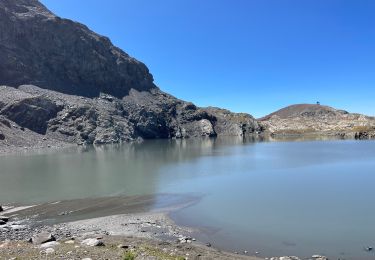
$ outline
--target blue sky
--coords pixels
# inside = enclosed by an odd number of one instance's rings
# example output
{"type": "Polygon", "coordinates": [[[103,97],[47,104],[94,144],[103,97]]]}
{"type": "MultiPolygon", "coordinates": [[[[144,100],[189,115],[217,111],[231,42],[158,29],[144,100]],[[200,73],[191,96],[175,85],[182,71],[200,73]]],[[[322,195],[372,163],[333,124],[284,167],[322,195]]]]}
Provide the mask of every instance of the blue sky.
{"type": "Polygon", "coordinates": [[[93,30],[110,38],[113,43],[146,64],[154,76],[156,84],[163,90],[185,100],[191,101],[200,106],[212,105],[229,109],[236,112],[247,112],[259,117],[290,104],[320,102],[324,104],[351,111],[375,115],[375,1],[370,0],[161,0],[41,0],[47,7],[60,16],[84,23],[93,30]]]}

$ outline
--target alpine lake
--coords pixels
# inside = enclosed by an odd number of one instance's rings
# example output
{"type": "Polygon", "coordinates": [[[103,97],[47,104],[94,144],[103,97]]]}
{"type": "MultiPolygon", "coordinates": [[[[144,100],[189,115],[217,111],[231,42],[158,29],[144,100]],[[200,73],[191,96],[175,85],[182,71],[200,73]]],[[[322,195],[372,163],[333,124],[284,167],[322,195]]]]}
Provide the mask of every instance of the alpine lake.
{"type": "MultiPolygon", "coordinates": [[[[375,246],[375,209],[374,205],[375,191],[375,141],[337,140],[311,140],[257,141],[230,137],[218,138],[171,140],[151,140],[138,143],[93,147],[75,147],[53,152],[36,152],[19,155],[0,156],[0,204],[13,203],[28,205],[44,202],[96,197],[145,195],[174,194],[199,197],[196,201],[188,206],[171,212],[170,216],[177,224],[198,228],[197,240],[210,242],[213,246],[223,250],[254,253],[258,252],[261,257],[292,255],[307,257],[318,253],[334,259],[374,259],[374,253],[364,250],[368,246],[375,246]]],[[[155,200],[155,208],[163,202],[155,200]]]]}

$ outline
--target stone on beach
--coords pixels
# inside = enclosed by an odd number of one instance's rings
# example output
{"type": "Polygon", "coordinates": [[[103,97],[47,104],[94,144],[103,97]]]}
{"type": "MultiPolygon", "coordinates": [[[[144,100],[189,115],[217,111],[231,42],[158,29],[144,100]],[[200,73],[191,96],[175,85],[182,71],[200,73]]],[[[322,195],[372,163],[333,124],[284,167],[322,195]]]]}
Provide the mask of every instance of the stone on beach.
{"type": "Polygon", "coordinates": [[[54,252],[56,251],[52,248],[47,248],[45,251],[45,252],[47,255],[52,254],[56,253],[54,252]]]}
{"type": "Polygon", "coordinates": [[[121,249],[127,249],[130,247],[127,245],[119,244],[117,247],[121,249]]]}
{"type": "Polygon", "coordinates": [[[28,227],[25,225],[16,224],[12,224],[10,227],[11,229],[15,231],[24,230],[28,227]]]}
{"type": "Polygon", "coordinates": [[[56,241],[56,238],[53,236],[54,235],[47,232],[43,232],[35,236],[32,240],[34,244],[43,244],[49,242],[56,241]]]}
{"type": "Polygon", "coordinates": [[[4,216],[0,216],[0,220],[5,221],[3,222],[8,222],[9,218],[9,217],[4,216]]]}
{"type": "Polygon", "coordinates": [[[283,256],[279,257],[271,257],[270,260],[300,260],[300,258],[296,256],[283,256]]]}
{"type": "Polygon", "coordinates": [[[10,240],[6,240],[1,244],[0,245],[0,249],[3,248],[7,248],[9,246],[10,242],[10,240]]]}
{"type": "Polygon", "coordinates": [[[185,236],[180,235],[178,239],[179,241],[179,243],[191,243],[193,240],[193,238],[185,236]]]}
{"type": "Polygon", "coordinates": [[[90,246],[90,247],[99,246],[104,246],[104,245],[103,241],[99,240],[95,238],[89,238],[84,240],[80,243],[83,245],[90,246]]]}
{"type": "Polygon", "coordinates": [[[329,259],[325,256],[319,255],[313,255],[312,258],[316,260],[327,260],[329,259]]]}
{"type": "Polygon", "coordinates": [[[59,245],[60,243],[56,241],[50,241],[52,242],[47,242],[43,244],[40,245],[40,248],[51,248],[59,245]]]}

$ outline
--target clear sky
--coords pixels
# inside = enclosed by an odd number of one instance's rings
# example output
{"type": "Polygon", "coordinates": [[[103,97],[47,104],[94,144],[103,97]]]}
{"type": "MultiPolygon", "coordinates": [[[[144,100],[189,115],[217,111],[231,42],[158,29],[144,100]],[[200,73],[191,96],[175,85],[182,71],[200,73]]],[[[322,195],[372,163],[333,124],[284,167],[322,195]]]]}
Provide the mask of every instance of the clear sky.
{"type": "Polygon", "coordinates": [[[247,112],[259,117],[290,104],[322,102],[320,103],[351,111],[375,115],[375,0],[369,0],[62,0],[41,0],[47,7],[60,16],[84,23],[93,30],[110,38],[113,43],[148,66],[155,79],[155,83],[163,90],[185,100],[191,101],[200,106],[212,105],[229,109],[236,112],[247,112]]]}

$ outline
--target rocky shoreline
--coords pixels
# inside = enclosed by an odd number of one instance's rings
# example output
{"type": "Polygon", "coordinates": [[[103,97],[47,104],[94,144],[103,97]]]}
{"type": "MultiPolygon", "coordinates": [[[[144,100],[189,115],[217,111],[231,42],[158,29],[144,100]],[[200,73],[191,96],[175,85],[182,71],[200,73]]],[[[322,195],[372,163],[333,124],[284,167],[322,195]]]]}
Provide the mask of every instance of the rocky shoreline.
{"type": "MultiPolygon", "coordinates": [[[[149,198],[144,197],[130,198],[108,198],[99,200],[83,200],[64,202],[55,202],[25,207],[3,206],[3,210],[0,225],[0,259],[96,259],[225,259],[241,259],[256,260],[265,259],[246,251],[230,253],[216,249],[209,241],[196,241],[192,234],[197,231],[191,228],[177,226],[168,216],[168,212],[172,209],[183,205],[175,206],[176,200],[166,208],[155,210],[146,210],[149,198]],[[118,212],[128,212],[123,214],[108,215],[85,219],[86,207],[91,211],[95,207],[99,207],[113,213],[118,212]],[[71,215],[73,221],[66,221],[71,215]],[[81,205],[79,209],[71,205],[81,205]],[[62,210],[56,215],[56,209],[62,210]],[[85,206],[81,206],[83,202],[87,202],[85,206]],[[118,210],[120,204],[125,205],[118,210]]],[[[295,255],[267,258],[273,260],[299,260],[295,255]]],[[[316,255],[310,259],[322,260],[328,258],[316,255]]],[[[178,203],[182,203],[179,198],[178,203]]]]}

